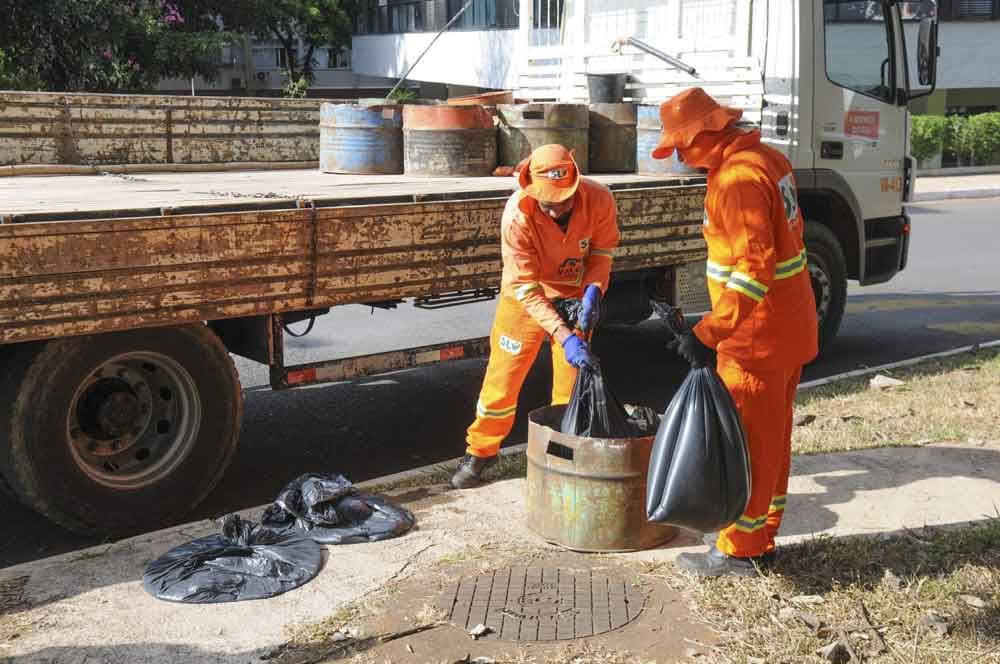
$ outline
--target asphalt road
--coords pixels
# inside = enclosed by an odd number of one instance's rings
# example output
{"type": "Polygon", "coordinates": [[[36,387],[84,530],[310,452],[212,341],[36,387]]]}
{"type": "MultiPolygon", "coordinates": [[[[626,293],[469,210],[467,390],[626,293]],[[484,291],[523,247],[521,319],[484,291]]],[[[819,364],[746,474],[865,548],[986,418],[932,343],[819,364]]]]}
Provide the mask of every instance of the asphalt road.
{"type": "MultiPolygon", "coordinates": [[[[304,472],[339,472],[356,482],[462,455],[465,429],[471,421],[485,362],[476,360],[278,393],[268,390],[266,368],[237,358],[246,398],[241,445],[230,471],[193,518],[215,516],[270,501],[284,483],[304,472]]],[[[851,289],[848,308],[839,336],[827,355],[806,368],[805,380],[1000,338],[1000,271],[996,234],[1000,199],[930,203],[911,207],[913,235],[908,269],[885,285],[851,289]]],[[[439,311],[423,311],[405,307],[393,312],[346,306],[317,321],[314,331],[302,339],[286,338],[287,362],[297,363],[488,335],[494,304],[486,303],[439,311]]],[[[683,363],[662,348],[667,337],[663,323],[652,319],[638,326],[603,330],[593,343],[620,400],[663,409],[686,371],[683,363]]],[[[5,535],[0,543],[0,567],[90,546],[99,541],[66,532],[0,496],[5,535]]],[[[518,421],[510,441],[525,441],[527,411],[546,402],[549,385],[547,357],[540,358],[523,391],[518,421]]]]}

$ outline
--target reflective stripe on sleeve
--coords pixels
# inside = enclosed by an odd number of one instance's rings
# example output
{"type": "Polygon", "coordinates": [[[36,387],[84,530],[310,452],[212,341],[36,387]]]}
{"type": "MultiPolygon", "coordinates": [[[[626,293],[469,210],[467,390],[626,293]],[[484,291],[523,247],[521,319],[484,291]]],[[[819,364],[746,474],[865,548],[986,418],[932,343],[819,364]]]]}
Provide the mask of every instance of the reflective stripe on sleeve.
{"type": "Polygon", "coordinates": [[[767,286],[747,275],[739,272],[733,272],[726,284],[726,287],[737,291],[745,295],[758,302],[762,301],[769,289],[767,286]]]}
{"type": "Polygon", "coordinates": [[[801,272],[805,269],[807,260],[807,254],[804,248],[798,255],[788,260],[776,264],[775,269],[775,279],[777,280],[790,278],[801,272]]]}
{"type": "Polygon", "coordinates": [[[541,289],[541,284],[538,282],[530,282],[520,286],[515,289],[515,297],[518,301],[522,301],[528,294],[537,289],[541,289]]]}
{"type": "Polygon", "coordinates": [[[728,282],[733,270],[732,266],[726,266],[710,261],[706,261],[706,273],[708,278],[723,283],[728,282]]]}

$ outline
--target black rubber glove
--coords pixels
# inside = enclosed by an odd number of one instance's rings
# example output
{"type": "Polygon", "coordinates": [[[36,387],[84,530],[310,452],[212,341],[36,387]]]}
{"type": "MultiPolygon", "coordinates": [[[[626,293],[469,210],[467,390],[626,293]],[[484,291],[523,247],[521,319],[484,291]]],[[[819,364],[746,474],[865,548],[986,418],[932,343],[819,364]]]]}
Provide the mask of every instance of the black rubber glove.
{"type": "Polygon", "coordinates": [[[713,353],[712,349],[703,344],[693,332],[689,330],[679,337],[676,348],[676,352],[683,358],[688,361],[692,368],[699,368],[707,366],[711,362],[713,353]]]}

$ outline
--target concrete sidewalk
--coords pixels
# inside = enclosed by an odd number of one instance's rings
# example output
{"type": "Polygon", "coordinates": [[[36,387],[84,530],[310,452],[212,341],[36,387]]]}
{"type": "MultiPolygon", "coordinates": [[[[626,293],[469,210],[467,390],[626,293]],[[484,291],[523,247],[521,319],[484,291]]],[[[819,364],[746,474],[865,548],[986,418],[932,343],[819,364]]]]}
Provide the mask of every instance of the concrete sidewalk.
{"type": "MultiPolygon", "coordinates": [[[[0,661],[34,662],[207,662],[246,664],[289,640],[289,630],[334,614],[340,607],[372,597],[388,584],[404,580],[433,592],[430,571],[444,560],[464,557],[495,564],[499,550],[533,558],[571,556],[573,564],[583,569],[672,560],[680,551],[701,549],[698,535],[685,532],[663,548],[631,554],[603,555],[564,554],[533,536],[524,526],[524,479],[513,479],[472,491],[455,492],[440,486],[401,489],[387,495],[413,509],[419,526],[402,538],[379,543],[328,548],[328,558],[318,578],[303,587],[273,599],[217,606],[173,604],[152,599],[140,586],[144,566],[174,546],[217,530],[213,524],[202,522],[153,533],[117,543],[0,570],[0,601],[16,595],[15,605],[0,606],[0,661]]],[[[779,545],[819,535],[887,535],[907,528],[968,523],[995,515],[1000,501],[1000,444],[938,444],[915,448],[886,448],[847,453],[795,457],[789,491],[788,510],[779,545]]],[[[393,601],[406,601],[405,593],[393,601]]]]}
{"type": "Polygon", "coordinates": [[[1000,197],[1000,173],[993,174],[958,175],[948,176],[922,176],[918,174],[913,197],[913,202],[924,202],[951,199],[1000,197]]]}

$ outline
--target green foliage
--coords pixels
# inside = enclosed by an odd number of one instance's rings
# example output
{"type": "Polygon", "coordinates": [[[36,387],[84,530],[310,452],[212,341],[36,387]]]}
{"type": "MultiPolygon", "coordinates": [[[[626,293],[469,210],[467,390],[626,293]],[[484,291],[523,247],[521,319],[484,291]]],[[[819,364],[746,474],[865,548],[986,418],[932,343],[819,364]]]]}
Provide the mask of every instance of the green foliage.
{"type": "Polygon", "coordinates": [[[921,160],[927,160],[939,153],[953,156],[959,165],[987,165],[1000,163],[1000,113],[993,112],[970,116],[913,116],[911,132],[911,150],[914,157],[921,160]]]}
{"type": "Polygon", "coordinates": [[[985,113],[969,117],[967,127],[970,161],[975,165],[984,165],[997,163],[1000,158],[1000,113],[985,113]]]}
{"type": "Polygon", "coordinates": [[[912,116],[911,135],[911,148],[912,156],[918,160],[925,161],[942,152],[946,132],[948,125],[948,119],[942,116],[923,115],[923,116],[912,116]]]}
{"type": "Polygon", "coordinates": [[[310,83],[309,79],[304,76],[300,76],[297,80],[289,82],[283,90],[283,97],[290,98],[300,99],[306,97],[310,83]]]}
{"type": "Polygon", "coordinates": [[[392,101],[398,103],[406,103],[417,99],[417,94],[415,90],[400,87],[391,94],[389,98],[392,101]]]}
{"type": "Polygon", "coordinates": [[[955,155],[959,163],[964,163],[968,160],[972,150],[968,119],[963,116],[949,116],[947,119],[947,127],[945,135],[944,148],[946,151],[955,155]]]}
{"type": "Polygon", "coordinates": [[[327,47],[337,49],[351,44],[351,32],[356,8],[356,0],[231,0],[221,11],[220,15],[227,28],[252,34],[262,40],[277,41],[286,51],[288,81],[297,81],[302,77],[312,81],[315,67],[314,57],[318,49],[327,47]],[[303,56],[297,57],[296,46],[300,38],[306,48],[303,56]]]}
{"type": "Polygon", "coordinates": [[[231,38],[216,19],[222,0],[8,0],[4,18],[0,25],[0,84],[8,88],[60,91],[147,91],[163,78],[201,76],[210,80],[217,78],[222,48],[231,38]]]}

